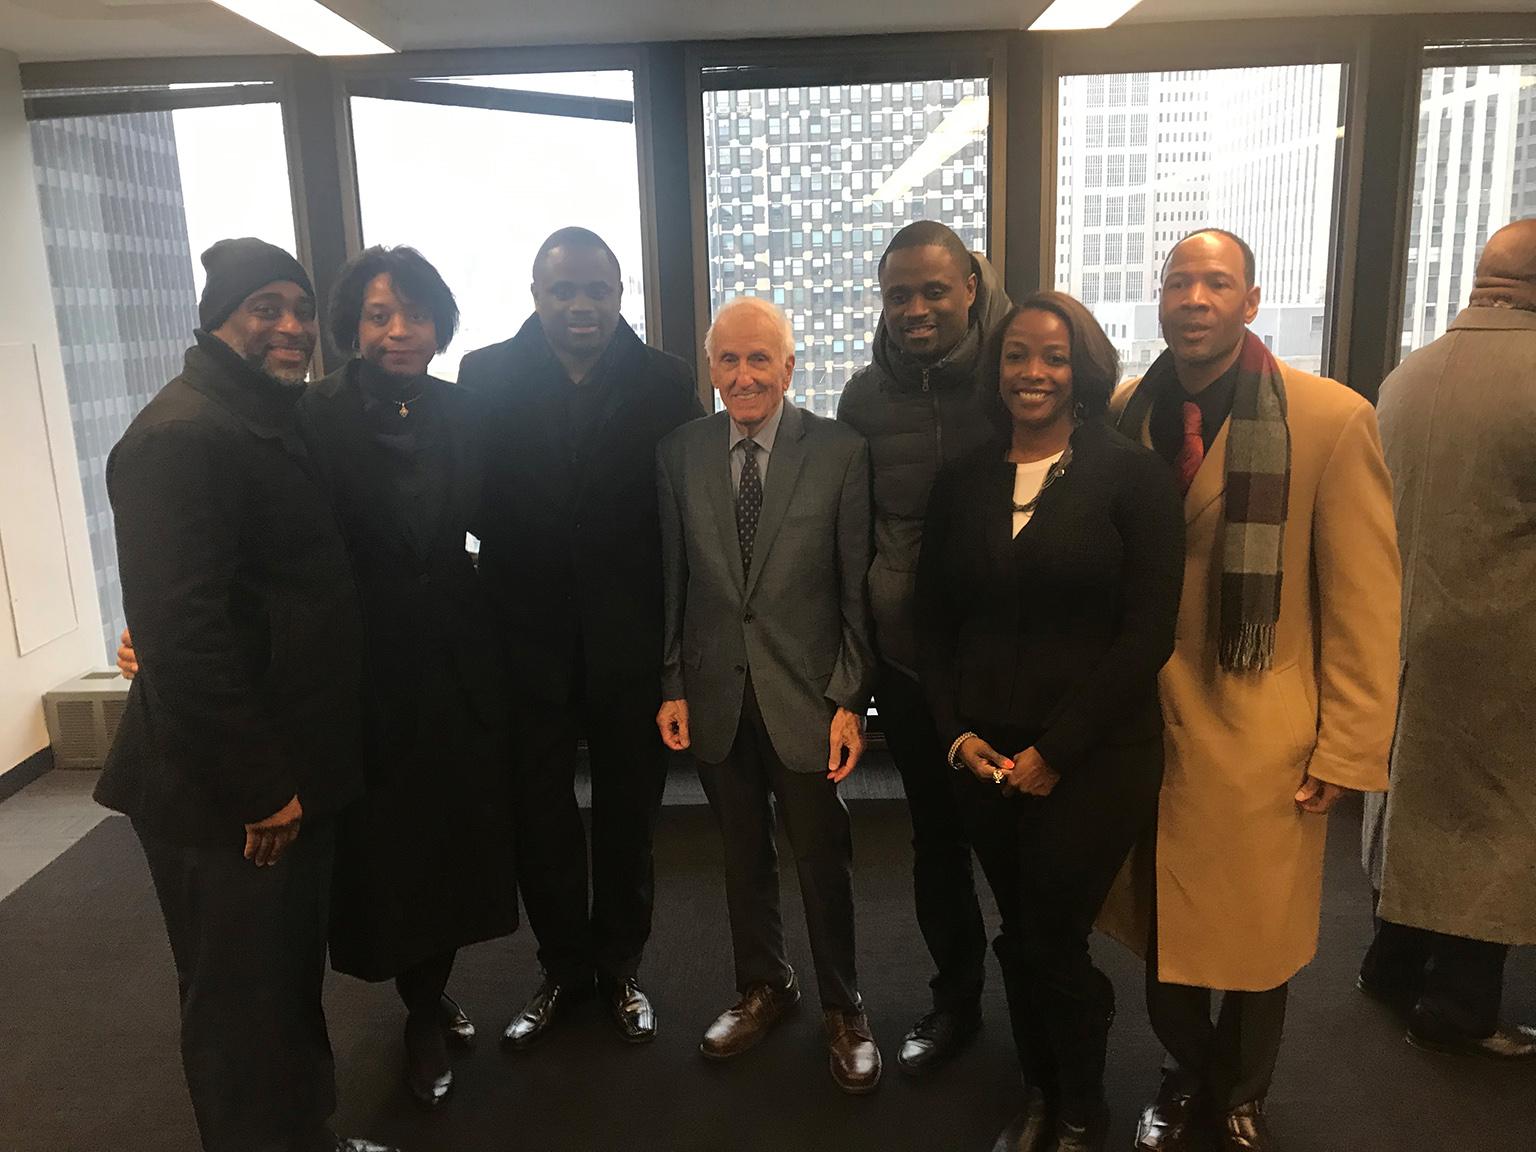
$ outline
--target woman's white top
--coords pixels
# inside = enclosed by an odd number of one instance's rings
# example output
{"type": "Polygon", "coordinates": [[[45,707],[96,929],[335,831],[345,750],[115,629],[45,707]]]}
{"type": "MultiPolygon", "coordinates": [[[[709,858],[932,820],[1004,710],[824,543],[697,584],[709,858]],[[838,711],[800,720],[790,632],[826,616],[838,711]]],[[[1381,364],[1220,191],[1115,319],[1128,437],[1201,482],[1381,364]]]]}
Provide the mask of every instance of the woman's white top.
{"type": "MultiPolygon", "coordinates": [[[[1063,453],[1058,453],[1050,457],[1032,462],[1015,464],[1013,499],[1015,505],[1027,504],[1038,496],[1047,473],[1060,459],[1063,453]]],[[[1014,511],[1012,519],[1012,533],[1015,538],[1032,517],[1034,509],[1027,512],[1014,511]]]]}

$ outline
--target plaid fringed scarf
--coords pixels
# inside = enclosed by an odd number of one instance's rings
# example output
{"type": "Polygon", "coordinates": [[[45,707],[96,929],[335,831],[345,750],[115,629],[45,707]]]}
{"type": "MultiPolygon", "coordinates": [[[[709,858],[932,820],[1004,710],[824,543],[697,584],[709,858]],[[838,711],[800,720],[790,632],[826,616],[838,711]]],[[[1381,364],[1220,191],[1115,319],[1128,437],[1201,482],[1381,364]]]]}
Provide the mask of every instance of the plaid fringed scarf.
{"type": "MultiPolygon", "coordinates": [[[[1260,339],[1249,330],[1237,363],[1238,375],[1228,431],[1220,609],[1219,657],[1222,668],[1240,673],[1271,667],[1281,598],[1283,539],[1287,508],[1291,459],[1286,399],[1279,365],[1260,339]]],[[[1154,400],[1165,388],[1178,387],[1172,355],[1166,350],[1151,366],[1117,422],[1121,431],[1138,439],[1154,400]]]]}

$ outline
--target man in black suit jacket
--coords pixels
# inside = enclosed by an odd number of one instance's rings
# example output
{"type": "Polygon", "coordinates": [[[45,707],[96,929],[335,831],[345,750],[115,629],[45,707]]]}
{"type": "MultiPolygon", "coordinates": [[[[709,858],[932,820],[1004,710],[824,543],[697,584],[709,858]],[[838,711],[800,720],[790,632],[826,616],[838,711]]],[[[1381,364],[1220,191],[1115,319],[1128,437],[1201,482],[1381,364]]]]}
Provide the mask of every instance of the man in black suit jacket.
{"type": "Polygon", "coordinates": [[[657,658],[662,645],[662,576],[654,462],[656,445],[669,431],[703,414],[685,363],[644,345],[619,315],[622,284],[618,262],[602,239],[585,229],[567,227],[548,237],[533,262],[534,313],[512,339],[465,356],[458,382],[486,397],[486,501],[479,529],[481,571],[501,609],[514,684],[514,734],[521,748],[517,810],[520,884],[545,974],[540,988],[506,1028],[503,1042],[521,1049],[539,1039],[567,1004],[590,995],[596,980],[626,1040],[644,1043],[655,1036],[655,1014],[636,977],[650,929],[653,900],[652,833],[665,782],[665,760],[653,727],[661,692],[657,658]],[[592,878],[590,914],[585,832],[573,790],[578,735],[587,740],[592,780],[592,878]]]}
{"type": "Polygon", "coordinates": [[[97,793],[98,802],[128,814],[143,846],[166,923],[180,984],[184,1068],[204,1147],[209,1152],[380,1152],[380,1145],[336,1138],[326,1124],[336,1104],[333,1065],[321,1003],[336,813],[360,794],[361,626],[348,556],[314,457],[307,447],[297,406],[317,338],[313,292],[303,266],[280,249],[250,238],[219,242],[202,256],[209,278],[200,305],[201,327],[178,375],[138,415],[108,459],[107,482],[114,511],[124,605],[140,666],[97,793]]]}

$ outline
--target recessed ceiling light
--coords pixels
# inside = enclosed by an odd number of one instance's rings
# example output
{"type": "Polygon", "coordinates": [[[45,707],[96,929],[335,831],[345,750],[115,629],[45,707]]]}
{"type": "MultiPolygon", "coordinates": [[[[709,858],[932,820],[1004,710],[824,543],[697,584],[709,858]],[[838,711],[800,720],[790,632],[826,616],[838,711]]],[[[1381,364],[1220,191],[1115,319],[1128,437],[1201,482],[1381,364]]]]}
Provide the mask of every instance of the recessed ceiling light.
{"type": "Polygon", "coordinates": [[[1028,28],[1032,31],[1044,31],[1078,29],[1096,29],[1110,27],[1136,5],[1140,0],[1055,0],[1028,28]]]}
{"type": "Polygon", "coordinates": [[[213,0],[219,5],[276,35],[317,56],[342,56],[390,53],[395,50],[316,0],[213,0]]]}

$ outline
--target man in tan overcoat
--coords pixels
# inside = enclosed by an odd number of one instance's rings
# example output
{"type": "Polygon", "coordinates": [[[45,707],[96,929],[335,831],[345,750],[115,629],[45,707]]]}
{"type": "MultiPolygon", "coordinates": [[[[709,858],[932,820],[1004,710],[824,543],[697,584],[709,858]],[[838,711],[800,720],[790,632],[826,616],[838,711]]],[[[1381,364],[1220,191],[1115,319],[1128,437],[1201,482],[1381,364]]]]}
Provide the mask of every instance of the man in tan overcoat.
{"type": "Polygon", "coordinates": [[[1327,813],[1344,792],[1383,789],[1396,695],[1400,577],[1389,484],[1372,407],[1341,384],[1281,365],[1248,327],[1260,306],[1252,252],[1240,238],[1216,229],[1192,233],[1173,248],[1163,270],[1159,317],[1168,349],[1142,378],[1122,387],[1111,406],[1114,420],[1168,459],[1185,494],[1187,558],[1175,653],[1160,675],[1167,757],[1155,843],[1136,853],[1105,908],[1103,927],[1148,956],[1148,1013],[1168,1055],[1158,1100],[1142,1114],[1138,1149],[1188,1148],[1196,1128],[1211,1120],[1222,1150],[1272,1150],[1262,1108],[1281,1040],[1288,980],[1315,955],[1327,813]],[[1225,992],[1216,1021],[1211,1018],[1212,991],[1225,992]]]}
{"type": "Polygon", "coordinates": [[[1402,698],[1387,795],[1368,797],[1364,849],[1374,888],[1380,892],[1378,931],[1360,972],[1360,988],[1408,1016],[1408,1040],[1418,1047],[1505,1059],[1536,1059],[1536,1028],[1498,1026],[1504,967],[1509,946],[1536,944],[1536,761],[1530,746],[1536,726],[1536,485],[1536,217],[1515,222],[1493,234],[1481,255],[1469,304],[1440,339],[1408,356],[1383,384],[1379,412],[1386,457],[1394,479],[1397,522],[1404,561],[1402,698]]]}

